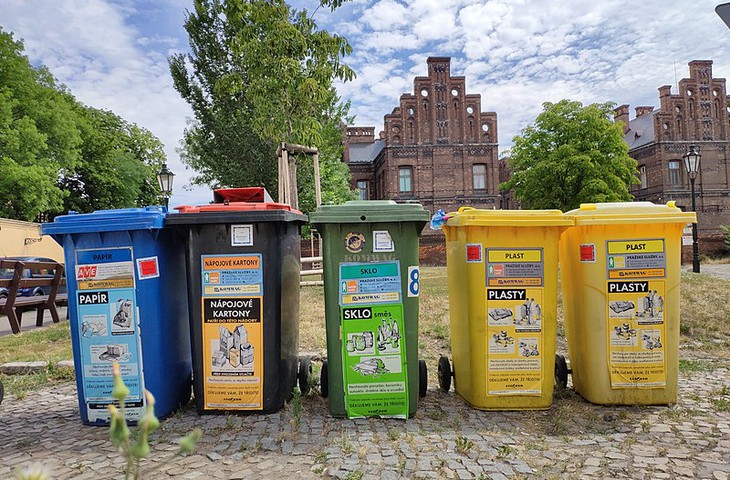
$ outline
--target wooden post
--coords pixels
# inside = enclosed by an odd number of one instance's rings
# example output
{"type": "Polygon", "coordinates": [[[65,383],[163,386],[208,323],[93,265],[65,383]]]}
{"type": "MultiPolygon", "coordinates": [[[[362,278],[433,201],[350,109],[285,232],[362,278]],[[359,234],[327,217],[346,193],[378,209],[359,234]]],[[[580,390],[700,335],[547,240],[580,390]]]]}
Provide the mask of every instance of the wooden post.
{"type": "Polygon", "coordinates": [[[288,152],[286,149],[282,149],[282,157],[283,171],[281,175],[284,182],[284,193],[283,200],[280,200],[280,202],[285,203],[291,205],[291,178],[289,172],[289,167],[288,152]]]}
{"type": "Polygon", "coordinates": [[[314,175],[315,187],[315,191],[316,197],[315,196],[316,205],[314,206],[319,207],[322,201],[320,181],[319,162],[318,153],[314,153],[313,156],[314,175]]]}
{"type": "Polygon", "coordinates": [[[277,150],[278,162],[278,202],[285,203],[285,195],[284,164],[283,160],[284,150],[283,148],[284,144],[282,143],[277,150]]]}
{"type": "Polygon", "coordinates": [[[290,204],[292,208],[299,210],[298,199],[298,192],[297,169],[297,158],[296,154],[288,157],[289,161],[289,166],[288,170],[290,177],[290,194],[289,196],[291,200],[290,204]]]}

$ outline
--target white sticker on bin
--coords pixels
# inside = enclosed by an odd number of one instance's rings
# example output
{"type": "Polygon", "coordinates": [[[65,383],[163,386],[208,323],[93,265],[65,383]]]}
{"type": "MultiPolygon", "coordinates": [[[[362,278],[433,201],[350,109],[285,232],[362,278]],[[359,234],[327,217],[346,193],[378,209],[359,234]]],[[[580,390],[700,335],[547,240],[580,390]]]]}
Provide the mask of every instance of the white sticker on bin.
{"type": "Polygon", "coordinates": [[[232,225],[231,230],[231,246],[254,246],[253,233],[253,225],[249,224],[250,225],[232,225]]]}
{"type": "Polygon", "coordinates": [[[373,252],[394,252],[394,243],[390,234],[388,231],[373,231],[373,252]]]}

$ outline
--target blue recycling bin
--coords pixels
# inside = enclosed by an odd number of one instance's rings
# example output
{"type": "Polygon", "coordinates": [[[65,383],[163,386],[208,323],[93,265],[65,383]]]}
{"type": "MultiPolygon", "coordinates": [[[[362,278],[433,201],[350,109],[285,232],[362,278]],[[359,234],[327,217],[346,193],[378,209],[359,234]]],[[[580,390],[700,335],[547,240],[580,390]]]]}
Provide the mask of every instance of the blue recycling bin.
{"type": "Polygon", "coordinates": [[[192,365],[191,359],[184,244],[176,230],[163,227],[167,210],[163,206],[126,209],[98,211],[88,214],[70,213],[42,226],[42,233],[50,235],[63,246],[67,276],[69,311],[80,415],[83,423],[89,425],[107,425],[110,419],[108,405],[115,401],[111,396],[113,378],[112,371],[114,361],[120,364],[122,376],[131,393],[125,402],[127,419],[133,422],[140,419],[146,408],[145,389],[155,396],[155,415],[165,417],[190,400],[192,365]]]}

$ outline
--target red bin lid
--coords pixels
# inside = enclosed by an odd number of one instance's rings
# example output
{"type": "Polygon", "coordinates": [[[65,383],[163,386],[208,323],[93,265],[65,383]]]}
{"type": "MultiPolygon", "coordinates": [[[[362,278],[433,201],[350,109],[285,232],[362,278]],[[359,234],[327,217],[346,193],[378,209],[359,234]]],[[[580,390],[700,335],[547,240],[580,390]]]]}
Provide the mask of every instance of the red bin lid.
{"type": "Polygon", "coordinates": [[[248,202],[273,203],[273,200],[267,191],[264,187],[244,187],[242,188],[238,188],[218,189],[214,191],[214,203],[237,202],[248,202]]]}
{"type": "Polygon", "coordinates": [[[290,211],[301,214],[298,210],[292,209],[290,205],[282,203],[273,202],[273,200],[264,187],[247,187],[243,188],[218,189],[214,191],[214,203],[195,206],[184,205],[173,207],[180,213],[226,212],[263,211],[279,210],[290,211]]]}
{"type": "Polygon", "coordinates": [[[233,203],[217,203],[205,205],[193,206],[186,206],[186,205],[174,207],[179,213],[223,212],[259,211],[276,210],[282,210],[302,213],[292,209],[290,205],[286,204],[272,202],[266,203],[231,202],[233,203]]]}

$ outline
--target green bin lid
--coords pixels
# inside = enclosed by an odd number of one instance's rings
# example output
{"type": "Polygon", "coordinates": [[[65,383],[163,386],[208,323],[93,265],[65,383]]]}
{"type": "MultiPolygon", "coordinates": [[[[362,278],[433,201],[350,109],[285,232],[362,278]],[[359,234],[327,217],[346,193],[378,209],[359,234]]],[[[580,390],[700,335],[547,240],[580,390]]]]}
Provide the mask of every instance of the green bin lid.
{"type": "Polygon", "coordinates": [[[581,204],[580,208],[568,212],[564,215],[574,218],[576,225],[607,225],[628,224],[697,223],[696,214],[692,212],[684,212],[676,206],[674,201],[670,201],[665,205],[661,205],[650,202],[597,203],[581,204]]]}
{"type": "Polygon", "coordinates": [[[309,221],[313,224],[341,223],[412,222],[427,223],[430,217],[430,212],[426,210],[418,203],[397,203],[391,200],[358,200],[347,202],[341,205],[322,205],[314,212],[309,215],[309,221]]]}
{"type": "Polygon", "coordinates": [[[567,217],[559,210],[487,210],[470,207],[461,207],[458,212],[448,213],[445,225],[449,227],[484,226],[529,227],[547,227],[552,226],[565,227],[574,225],[572,218],[567,217]]]}

